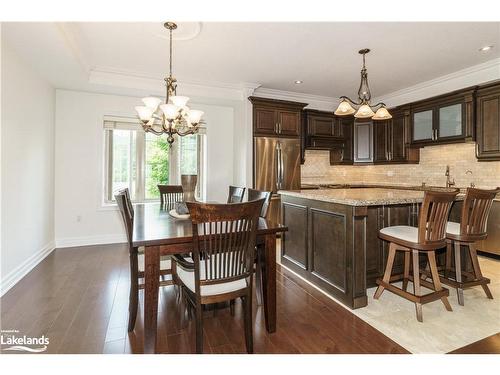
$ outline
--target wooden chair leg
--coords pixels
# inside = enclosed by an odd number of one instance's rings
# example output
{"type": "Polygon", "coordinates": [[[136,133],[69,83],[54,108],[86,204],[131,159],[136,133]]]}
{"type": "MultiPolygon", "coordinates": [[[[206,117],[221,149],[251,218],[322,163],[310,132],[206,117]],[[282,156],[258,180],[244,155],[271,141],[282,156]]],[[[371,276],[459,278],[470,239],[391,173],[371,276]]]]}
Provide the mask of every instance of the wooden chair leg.
{"type": "Polygon", "coordinates": [[[256,290],[257,304],[262,306],[263,302],[262,279],[263,268],[262,253],[261,255],[262,250],[258,245],[256,253],[257,255],[257,260],[255,276],[256,284],[256,290]]]}
{"type": "Polygon", "coordinates": [[[196,353],[198,354],[202,354],[203,352],[203,314],[202,309],[200,304],[196,304],[198,305],[195,308],[195,318],[196,322],[195,323],[196,345],[196,353]]]}
{"type": "MultiPolygon", "coordinates": [[[[469,246],[469,251],[476,279],[479,280],[483,278],[482,272],[481,272],[476,250],[475,245],[474,243],[470,243],[469,246]]],[[[493,297],[489,288],[486,284],[481,285],[485,293],[489,299],[493,299],[493,297]]]]}
{"type": "MultiPolygon", "coordinates": [[[[438,272],[437,267],[435,256],[435,252],[434,251],[430,251],[427,253],[430,270],[435,291],[440,291],[443,289],[442,288],[438,272]]],[[[447,311],[452,311],[451,305],[450,304],[446,296],[442,296],[441,299],[447,311]]]]}
{"type": "Polygon", "coordinates": [[[404,254],[404,270],[402,288],[405,292],[407,289],[409,275],[410,263],[410,253],[407,251],[405,251],[404,254]]]}
{"type": "Polygon", "coordinates": [[[447,241],[446,253],[446,257],[444,273],[444,277],[447,278],[448,276],[448,274],[451,269],[452,250],[452,245],[451,241],[447,241]]]}
{"type": "MultiPolygon", "coordinates": [[[[413,281],[414,295],[421,296],[420,280],[419,267],[419,252],[416,250],[412,250],[412,257],[413,277],[413,281]]],[[[422,311],[422,304],[415,302],[417,320],[420,322],[423,322],[422,311]]]]}
{"type": "Polygon", "coordinates": [[[235,315],[235,300],[233,299],[231,300],[230,301],[230,315],[234,317],[235,315]]]}
{"type": "Polygon", "coordinates": [[[244,309],[244,318],[245,338],[247,353],[252,354],[253,352],[253,338],[252,315],[252,299],[251,288],[249,294],[243,299],[244,309]]]}
{"type": "MultiPolygon", "coordinates": [[[[396,252],[396,246],[394,243],[390,243],[389,247],[389,251],[386,268],[384,273],[383,280],[385,283],[389,283],[392,271],[395,256],[396,252]]],[[[378,299],[384,290],[385,288],[381,285],[379,285],[374,295],[374,299],[378,299]]]]}
{"type": "MultiPolygon", "coordinates": [[[[454,251],[455,273],[455,280],[459,283],[463,282],[462,281],[461,258],[461,253],[460,242],[456,241],[455,240],[454,247],[454,251]]],[[[457,287],[457,296],[459,305],[463,306],[464,302],[463,289],[459,287],[457,287]]]]}
{"type": "Polygon", "coordinates": [[[139,299],[139,291],[138,268],[138,256],[137,252],[130,253],[130,267],[131,271],[130,280],[129,308],[128,332],[133,331],[136,321],[139,299]]]}

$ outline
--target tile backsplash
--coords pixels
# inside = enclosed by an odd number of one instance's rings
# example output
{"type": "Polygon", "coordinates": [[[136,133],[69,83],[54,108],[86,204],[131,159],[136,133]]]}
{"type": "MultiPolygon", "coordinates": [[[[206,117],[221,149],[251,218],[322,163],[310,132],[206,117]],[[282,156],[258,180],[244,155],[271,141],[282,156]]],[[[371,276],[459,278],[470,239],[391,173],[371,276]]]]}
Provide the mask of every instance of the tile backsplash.
{"type": "Polygon", "coordinates": [[[329,151],[306,150],[305,159],[305,164],[301,166],[301,176],[303,184],[334,183],[371,183],[413,185],[421,185],[423,181],[427,185],[440,186],[445,186],[446,181],[445,172],[446,166],[449,165],[451,178],[455,180],[457,187],[467,187],[473,182],[478,188],[492,188],[500,186],[500,162],[478,162],[475,156],[475,143],[463,143],[448,145],[430,146],[422,148],[420,152],[420,164],[348,166],[329,165],[329,151]]]}

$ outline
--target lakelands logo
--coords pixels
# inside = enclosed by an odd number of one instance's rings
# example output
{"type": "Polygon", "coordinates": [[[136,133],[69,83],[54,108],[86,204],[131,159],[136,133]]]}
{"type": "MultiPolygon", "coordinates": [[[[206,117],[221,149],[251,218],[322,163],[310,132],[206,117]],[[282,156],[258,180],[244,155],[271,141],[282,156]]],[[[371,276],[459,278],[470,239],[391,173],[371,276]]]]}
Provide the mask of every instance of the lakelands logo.
{"type": "Polygon", "coordinates": [[[18,330],[2,330],[0,334],[0,342],[2,351],[23,351],[33,353],[38,353],[46,351],[49,344],[49,338],[44,335],[37,337],[32,337],[24,335],[20,335],[18,330]]]}

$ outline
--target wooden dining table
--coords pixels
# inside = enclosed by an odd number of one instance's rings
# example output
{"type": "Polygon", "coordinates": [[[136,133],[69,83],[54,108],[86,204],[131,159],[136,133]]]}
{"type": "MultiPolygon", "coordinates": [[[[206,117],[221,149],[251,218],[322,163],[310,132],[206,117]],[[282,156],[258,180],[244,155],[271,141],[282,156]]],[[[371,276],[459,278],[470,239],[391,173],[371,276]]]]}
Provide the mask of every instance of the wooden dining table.
{"type": "MultiPolygon", "coordinates": [[[[157,320],[160,271],[160,256],[186,253],[191,251],[193,238],[191,220],[174,218],[158,203],[136,204],[135,210],[132,246],[137,247],[144,246],[145,261],[144,274],[144,353],[155,353],[157,340],[157,320]]],[[[271,333],[276,331],[276,233],[287,231],[287,227],[260,217],[257,232],[257,240],[266,244],[263,256],[265,266],[262,274],[263,296],[263,302],[266,330],[271,333]]]]}

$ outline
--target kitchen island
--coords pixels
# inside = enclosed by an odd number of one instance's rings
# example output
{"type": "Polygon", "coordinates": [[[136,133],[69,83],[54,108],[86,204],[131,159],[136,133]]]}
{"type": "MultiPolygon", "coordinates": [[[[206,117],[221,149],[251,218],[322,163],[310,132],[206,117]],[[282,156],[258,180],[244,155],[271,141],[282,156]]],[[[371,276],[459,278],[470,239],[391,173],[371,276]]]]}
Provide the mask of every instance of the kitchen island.
{"type": "MultiPolygon", "coordinates": [[[[282,222],[290,229],[282,238],[282,264],[326,292],[352,309],[367,306],[367,288],[376,286],[375,280],[383,274],[387,255],[388,245],[378,238],[378,232],[383,226],[404,225],[418,226],[419,204],[423,201],[424,191],[419,191],[376,188],[359,188],[355,189],[324,189],[314,190],[280,191],[282,202],[282,222]]],[[[395,272],[402,271],[402,255],[398,254],[394,266],[395,272]]]]}

